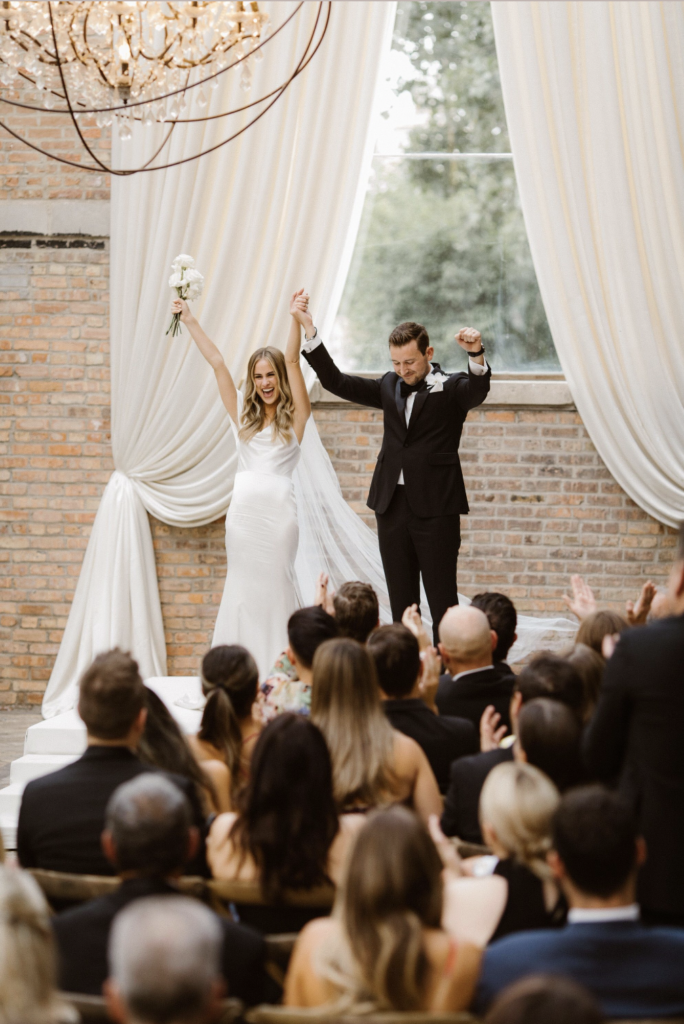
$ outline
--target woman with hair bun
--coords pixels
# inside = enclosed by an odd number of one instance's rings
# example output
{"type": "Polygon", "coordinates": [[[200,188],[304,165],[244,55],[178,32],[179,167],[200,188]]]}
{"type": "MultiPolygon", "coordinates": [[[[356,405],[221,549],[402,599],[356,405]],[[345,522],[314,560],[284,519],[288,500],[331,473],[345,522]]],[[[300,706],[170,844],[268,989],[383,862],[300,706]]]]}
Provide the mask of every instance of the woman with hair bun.
{"type": "Polygon", "coordinates": [[[564,923],[566,912],[565,904],[553,879],[546,858],[551,845],[551,821],[560,799],[558,790],[543,772],[527,763],[509,762],[497,765],[486,778],[480,798],[480,821],[484,840],[495,856],[480,858],[470,864],[470,870],[477,875],[493,873],[507,882],[507,897],[491,942],[515,931],[557,926],[564,923]]]}
{"type": "Polygon", "coordinates": [[[199,732],[188,740],[193,753],[199,762],[222,762],[227,768],[226,782],[222,786],[216,774],[212,774],[212,780],[221,798],[221,809],[229,809],[233,804],[236,792],[248,780],[251,755],[263,724],[253,716],[253,706],[256,700],[259,680],[257,665],[249,652],[239,645],[220,645],[209,650],[202,661],[201,682],[206,701],[199,732]]]}

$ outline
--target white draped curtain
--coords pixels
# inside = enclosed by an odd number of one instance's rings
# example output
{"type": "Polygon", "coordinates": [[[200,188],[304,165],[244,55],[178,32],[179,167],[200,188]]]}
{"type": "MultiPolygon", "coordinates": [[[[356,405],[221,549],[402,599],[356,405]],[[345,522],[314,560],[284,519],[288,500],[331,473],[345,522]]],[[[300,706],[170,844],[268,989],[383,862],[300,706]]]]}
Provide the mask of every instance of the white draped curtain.
{"type": "Polygon", "coordinates": [[[616,480],[636,503],[661,522],[676,526],[684,517],[684,9],[680,2],[517,2],[492,2],[495,33],[506,112],[520,196],[537,277],[557,352],[580,414],[597,449],[616,480]]]}
{"type": "MultiPolygon", "coordinates": [[[[48,718],[75,706],[77,678],[96,654],[117,645],[134,652],[144,677],[166,674],[165,641],[148,513],[181,528],[203,525],[226,513],[236,464],[234,444],[213,374],[185,332],[178,338],[165,337],[171,294],[167,284],[172,258],[180,252],[192,253],[208,284],[196,310],[239,381],[252,351],[264,343],[284,347],[288,326],[289,295],[298,287],[307,286],[321,334],[328,334],[334,320],[357,231],[373,143],[371,126],[381,57],[390,44],[396,4],[384,2],[334,3],[330,28],[318,55],[269,113],[233,143],[200,160],[171,169],[113,181],[111,224],[111,344],[113,473],[103,495],[90,538],[64,636],[42,706],[48,718]]],[[[265,48],[265,60],[255,65],[252,97],[267,92],[294,68],[312,28],[318,4],[306,3],[287,28],[265,48]]],[[[168,153],[174,161],[218,142],[229,133],[221,119],[206,124],[175,128],[168,153]]],[[[159,128],[138,128],[129,143],[114,139],[114,159],[136,164],[156,144],[159,128]]],[[[211,98],[210,113],[245,103],[236,73],[228,73],[211,98]]],[[[312,486],[320,486],[327,469],[319,438],[306,430],[312,486]]],[[[354,514],[345,506],[322,525],[331,537],[351,528],[345,516],[354,514]]],[[[276,27],[296,5],[290,2],[265,4],[276,27]]],[[[310,551],[317,545],[304,521],[302,547],[310,551]]],[[[377,577],[380,561],[372,552],[377,577]]]]}

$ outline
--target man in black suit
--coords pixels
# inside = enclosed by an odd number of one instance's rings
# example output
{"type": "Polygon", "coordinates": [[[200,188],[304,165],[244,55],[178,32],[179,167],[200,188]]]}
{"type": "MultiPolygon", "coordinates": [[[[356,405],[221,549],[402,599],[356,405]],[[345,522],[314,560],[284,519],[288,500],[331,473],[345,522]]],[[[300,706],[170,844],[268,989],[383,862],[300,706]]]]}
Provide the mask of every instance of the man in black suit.
{"type": "Polygon", "coordinates": [[[590,774],[609,783],[619,779],[620,788],[638,810],[640,830],[646,841],[649,856],[639,876],[639,897],[646,921],[684,926],[684,758],[682,754],[682,723],[684,719],[684,524],[679,531],[676,559],[667,585],[671,616],[623,633],[608,661],[598,704],[585,736],[585,758],[590,774]]]}
{"type": "Polygon", "coordinates": [[[175,1024],[217,1024],[223,1017],[221,1000],[226,990],[220,967],[222,939],[220,926],[211,910],[198,901],[188,897],[175,895],[140,900],[125,908],[118,917],[112,931],[110,946],[111,973],[105,985],[108,1018],[116,1024],[158,1024],[171,1021],[175,1024]]]}
{"type": "Polygon", "coordinates": [[[458,758],[476,752],[479,748],[479,736],[473,724],[466,719],[440,715],[434,703],[434,688],[429,677],[431,669],[435,677],[434,682],[438,681],[439,663],[433,651],[421,665],[419,643],[411,631],[401,624],[393,624],[376,629],[370,636],[367,645],[375,664],[383,699],[384,710],[393,727],[414,739],[425,751],[442,793],[447,789],[451,763],[458,758]]]}
{"type": "MultiPolygon", "coordinates": [[[[177,787],[160,773],[145,773],[119,787],[112,796],[107,806],[105,828],[102,835],[103,851],[123,881],[115,892],[62,912],[53,921],[59,956],[59,981],[61,990],[100,995],[108,973],[107,952],[111,926],[117,914],[133,902],[146,897],[171,897],[179,895],[176,883],[188,861],[194,856],[199,839],[197,829],[193,827],[189,802],[177,787]]],[[[230,994],[252,1005],[278,995],[277,987],[270,982],[264,970],[265,944],[262,936],[250,928],[214,915],[222,931],[222,971],[230,994]]]]}
{"type": "Polygon", "coordinates": [[[552,831],[553,848],[548,862],[569,904],[568,923],[564,928],[526,931],[510,935],[491,944],[486,950],[473,1009],[480,1016],[503,989],[530,974],[565,975],[587,988],[598,1001],[607,1019],[680,1018],[684,1013],[684,929],[648,926],[641,922],[636,896],[637,870],[646,855],[643,839],[637,836],[636,822],[627,803],[598,785],[569,791],[563,798],[554,816],[552,831]]]}
{"type": "Polygon", "coordinates": [[[512,671],[507,661],[509,651],[517,639],[517,611],[512,601],[504,594],[497,592],[483,592],[472,598],[471,605],[485,613],[489,622],[490,628],[496,636],[492,653],[493,666],[501,678],[510,676],[512,671]]]}
{"type": "MultiPolygon", "coordinates": [[[[112,867],[102,852],[100,841],[107,802],[117,786],[141,773],[155,770],[139,760],[135,753],[146,722],[145,690],[136,662],[126,653],[116,649],[96,658],[81,678],[78,711],[87,728],[87,750],[78,760],[57,771],[31,781],[24,790],[18,822],[17,845],[18,858],[21,865],[65,872],[112,875],[112,867]]],[[[172,778],[194,804],[196,823],[201,824],[201,813],[192,783],[179,776],[172,778]]],[[[205,858],[201,850],[195,870],[200,870],[205,858]]]]}
{"type": "Polygon", "coordinates": [[[388,340],[393,369],[377,380],[341,373],[318,336],[309,313],[300,314],[307,338],[301,350],[325,389],[351,402],[383,410],[384,434],[367,502],[376,514],[380,550],[394,619],[399,622],[406,607],[420,604],[420,580],[421,574],[430,608],[436,642],[438,625],[446,609],[458,602],[456,570],[460,539],[460,516],[469,511],[458,451],[463,425],[469,410],[482,404],[490,387],[490,370],[485,361],[480,332],[463,328],[455,338],[469,356],[468,371],[446,375],[432,359],[434,353],[425,327],[409,321],[394,328],[388,340]]]}
{"type": "Polygon", "coordinates": [[[515,680],[514,674],[502,676],[493,666],[492,653],[496,638],[483,611],[470,607],[455,606],[447,610],[439,625],[439,650],[447,671],[440,679],[436,702],[440,713],[468,718],[479,732],[482,715],[487,707],[493,706],[503,725],[510,729],[509,706],[515,680]]]}
{"type": "MultiPolygon", "coordinates": [[[[481,732],[482,753],[462,758],[452,765],[442,820],[442,829],[446,835],[457,836],[466,842],[482,843],[479,819],[479,799],[487,774],[499,763],[514,760],[513,745],[502,747],[498,745],[497,721],[488,717],[481,732]]],[[[580,719],[584,703],[584,690],[581,679],[575,668],[563,659],[552,655],[540,655],[526,666],[515,679],[509,712],[513,735],[517,730],[517,721],[522,705],[539,697],[550,697],[568,706],[580,719]]]]}

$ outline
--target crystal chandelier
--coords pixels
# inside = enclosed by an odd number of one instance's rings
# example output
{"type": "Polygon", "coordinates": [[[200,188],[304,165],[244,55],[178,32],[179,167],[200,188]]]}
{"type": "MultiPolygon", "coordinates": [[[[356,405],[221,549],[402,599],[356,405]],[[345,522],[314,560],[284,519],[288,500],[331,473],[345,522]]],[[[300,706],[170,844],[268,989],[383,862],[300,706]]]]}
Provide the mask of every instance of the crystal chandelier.
{"type": "Polygon", "coordinates": [[[7,104],[69,117],[93,164],[76,162],[42,148],[22,137],[1,119],[0,125],[30,147],[61,162],[98,172],[129,174],[172,166],[205,155],[200,151],[180,161],[157,162],[176,124],[214,120],[249,110],[253,119],[218,144],[224,145],[243,132],[268,111],[315,55],[326,33],[331,13],[331,1],[319,3],[309,40],[288,77],[268,93],[231,110],[208,114],[208,91],[217,87],[222,75],[238,67],[241,87],[246,93],[251,89],[252,63],[264,58],[264,49],[304,7],[300,1],[277,29],[269,32],[269,15],[255,2],[236,0],[187,0],[183,2],[131,0],[6,0],[0,3],[0,100],[7,104]],[[168,124],[169,128],[151,160],[138,168],[122,170],[106,166],[90,145],[81,123],[84,116],[93,116],[100,127],[115,125],[121,140],[130,139],[135,120],[146,126],[168,124]],[[35,104],[10,98],[9,91],[21,81],[35,86],[35,104]],[[187,96],[196,96],[195,116],[186,116],[187,96]]]}

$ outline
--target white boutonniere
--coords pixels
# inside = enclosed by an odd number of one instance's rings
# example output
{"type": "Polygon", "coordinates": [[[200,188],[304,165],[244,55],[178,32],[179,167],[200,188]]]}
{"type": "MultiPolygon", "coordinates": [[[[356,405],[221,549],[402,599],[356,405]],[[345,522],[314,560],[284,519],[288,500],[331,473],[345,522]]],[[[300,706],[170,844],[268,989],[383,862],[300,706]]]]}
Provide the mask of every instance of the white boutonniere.
{"type": "Polygon", "coordinates": [[[428,393],[443,391],[443,386],[445,381],[448,380],[448,375],[443,373],[440,370],[435,372],[431,372],[425,379],[428,386],[428,393]]]}

